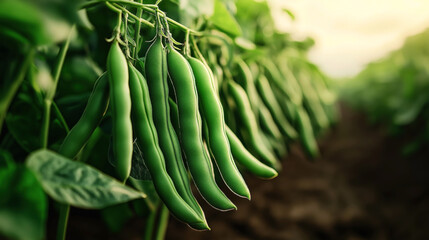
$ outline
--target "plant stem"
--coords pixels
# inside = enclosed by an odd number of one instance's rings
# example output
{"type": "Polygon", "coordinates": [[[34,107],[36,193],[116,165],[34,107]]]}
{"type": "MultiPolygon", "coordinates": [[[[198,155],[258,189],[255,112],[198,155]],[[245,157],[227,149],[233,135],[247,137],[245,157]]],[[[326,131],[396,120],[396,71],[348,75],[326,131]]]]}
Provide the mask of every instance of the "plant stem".
{"type": "MultiPolygon", "coordinates": [[[[140,20],[136,26],[135,31],[135,35],[136,47],[134,48],[133,57],[135,59],[137,59],[138,52],[140,48],[139,43],[140,39],[140,35],[141,23],[140,20]]],[[[141,8],[140,7],[137,11],[137,17],[140,19],[142,15],[142,11],[143,12],[141,8]]],[[[143,3],[143,0],[139,0],[139,3],[143,3]]]]}
{"type": "MultiPolygon", "coordinates": [[[[102,0],[100,1],[91,1],[87,2],[84,4],[82,4],[80,8],[86,8],[104,2],[115,3],[119,3],[131,6],[145,10],[153,14],[160,13],[163,17],[167,19],[168,22],[180,28],[185,31],[188,31],[194,35],[198,36],[202,36],[204,34],[202,33],[189,28],[182,24],[168,17],[167,17],[165,13],[159,10],[157,5],[140,3],[124,0],[102,0]]],[[[136,17],[136,21],[137,20],[141,21],[133,14],[129,16],[136,17]]],[[[150,26],[153,27],[155,26],[150,26]]]]}
{"type": "Polygon", "coordinates": [[[52,103],[52,104],[55,114],[58,118],[66,131],[66,133],[69,133],[70,129],[65,120],[63,115],[62,114],[57,105],[54,100],[52,103]]]}
{"type": "Polygon", "coordinates": [[[152,237],[155,223],[157,212],[158,207],[154,207],[156,208],[151,211],[150,212],[147,218],[147,221],[145,226],[143,239],[146,240],[150,240],[154,239],[152,237]]]}
{"type": "Polygon", "coordinates": [[[53,86],[50,88],[45,96],[44,103],[44,114],[43,119],[41,139],[42,139],[42,146],[43,148],[47,148],[48,144],[50,114],[50,110],[56,90],[58,84],[59,78],[63,65],[65,59],[66,53],[68,50],[73,30],[74,30],[75,26],[73,25],[67,38],[59,53],[58,58],[57,64],[54,70],[54,79],[53,86]]]}
{"type": "Polygon", "coordinates": [[[41,131],[42,148],[47,148],[48,144],[49,129],[50,121],[50,113],[51,101],[47,100],[49,99],[44,99],[43,104],[44,108],[43,111],[42,133],[41,131]]]}
{"type": "Polygon", "coordinates": [[[70,205],[66,204],[60,204],[59,219],[59,220],[57,228],[57,240],[64,240],[66,236],[66,232],[67,228],[68,218],[70,210],[70,205]]]}
{"type": "MultiPolygon", "coordinates": [[[[154,26],[155,28],[154,24],[142,18],[135,15],[125,8],[119,5],[120,4],[113,3],[112,5],[124,12],[128,14],[128,15],[136,20],[140,23],[143,23],[148,26],[153,28],[154,26]]],[[[141,8],[138,9],[141,10],[141,8]]]]}
{"type": "Polygon", "coordinates": [[[165,238],[165,234],[167,229],[169,217],[169,211],[165,204],[162,204],[160,212],[157,230],[156,234],[154,239],[158,240],[162,240],[165,238]]]}
{"type": "Polygon", "coordinates": [[[7,91],[4,91],[6,95],[0,96],[0,133],[1,133],[3,122],[6,116],[7,111],[16,93],[24,79],[26,73],[29,66],[32,61],[35,51],[34,49],[31,49],[24,60],[22,65],[21,66],[18,70],[17,75],[15,79],[11,84],[7,91]]]}
{"type": "MultiPolygon", "coordinates": [[[[54,85],[50,88],[45,97],[44,102],[44,122],[42,126],[42,138],[43,148],[47,148],[48,144],[49,128],[50,114],[50,110],[56,90],[61,72],[65,58],[66,54],[68,50],[71,39],[72,33],[75,28],[74,24],[67,38],[59,53],[58,58],[57,64],[54,70],[54,85]]],[[[57,230],[57,240],[64,240],[65,238],[70,207],[69,205],[65,204],[61,204],[60,209],[58,225],[57,230]]]]}

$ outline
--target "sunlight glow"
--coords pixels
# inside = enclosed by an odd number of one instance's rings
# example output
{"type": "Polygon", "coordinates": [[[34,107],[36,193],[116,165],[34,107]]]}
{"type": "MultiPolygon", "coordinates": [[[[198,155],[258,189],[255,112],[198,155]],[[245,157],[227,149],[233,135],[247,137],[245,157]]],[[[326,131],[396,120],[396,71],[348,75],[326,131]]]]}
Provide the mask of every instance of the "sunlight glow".
{"type": "Polygon", "coordinates": [[[329,75],[333,77],[347,77],[358,73],[368,63],[384,56],[389,52],[400,47],[407,36],[417,34],[429,26],[429,0],[423,0],[343,0],[269,0],[278,29],[293,33],[294,38],[300,39],[310,36],[316,40],[316,44],[309,54],[309,58],[318,65],[329,75]],[[282,11],[282,7],[290,10],[295,14],[296,20],[292,21],[288,15],[282,11]]]}

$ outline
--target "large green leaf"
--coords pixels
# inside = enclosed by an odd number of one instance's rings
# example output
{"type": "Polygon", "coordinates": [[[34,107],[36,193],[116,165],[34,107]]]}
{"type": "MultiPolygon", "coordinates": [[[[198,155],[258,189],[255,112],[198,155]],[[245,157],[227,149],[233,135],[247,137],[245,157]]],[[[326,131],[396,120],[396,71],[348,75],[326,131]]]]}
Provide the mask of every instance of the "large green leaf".
{"type": "Polygon", "coordinates": [[[21,165],[9,164],[8,167],[0,168],[0,234],[11,239],[30,240],[35,240],[42,239],[45,234],[45,226],[47,214],[47,201],[46,196],[37,180],[31,171],[21,165]]]}
{"type": "Polygon", "coordinates": [[[37,178],[41,183],[46,193],[59,202],[69,204],[76,207],[94,209],[98,209],[116,204],[147,196],[143,193],[135,190],[119,182],[113,178],[86,164],[70,160],[58,154],[48,150],[39,150],[28,157],[26,165],[35,173],[37,178]]]}
{"type": "Polygon", "coordinates": [[[240,36],[242,32],[240,26],[237,22],[236,20],[228,10],[223,2],[219,0],[215,0],[215,6],[213,15],[210,18],[211,22],[220,30],[234,37],[240,36]]]}

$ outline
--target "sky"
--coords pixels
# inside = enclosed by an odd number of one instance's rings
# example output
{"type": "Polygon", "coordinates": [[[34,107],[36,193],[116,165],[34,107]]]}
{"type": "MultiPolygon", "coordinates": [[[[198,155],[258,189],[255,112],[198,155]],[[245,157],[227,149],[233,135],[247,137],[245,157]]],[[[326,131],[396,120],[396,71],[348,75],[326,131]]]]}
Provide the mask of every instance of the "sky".
{"type": "Polygon", "coordinates": [[[366,64],[387,55],[391,51],[400,48],[407,36],[415,35],[429,27],[429,0],[286,0],[270,0],[274,17],[279,29],[292,33],[293,37],[297,39],[303,39],[307,36],[314,38],[316,43],[309,53],[310,60],[315,63],[326,73],[330,76],[339,78],[344,77],[350,77],[360,72],[366,64]],[[296,18],[294,21],[283,12],[281,6],[293,12],[296,18]]]}

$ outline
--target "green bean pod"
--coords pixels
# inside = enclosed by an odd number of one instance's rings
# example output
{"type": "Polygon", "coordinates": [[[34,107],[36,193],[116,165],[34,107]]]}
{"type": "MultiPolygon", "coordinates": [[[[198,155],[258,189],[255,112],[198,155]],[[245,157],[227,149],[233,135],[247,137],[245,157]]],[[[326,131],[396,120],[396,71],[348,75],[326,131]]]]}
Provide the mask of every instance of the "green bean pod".
{"type": "Polygon", "coordinates": [[[313,158],[318,156],[319,152],[317,142],[314,136],[314,134],[312,126],[309,118],[307,114],[303,108],[299,107],[300,108],[296,108],[297,122],[298,130],[300,134],[301,143],[308,154],[313,158]]]}
{"type": "Polygon", "coordinates": [[[237,65],[238,75],[236,79],[239,84],[246,90],[252,109],[255,113],[258,112],[258,109],[261,104],[261,101],[257,90],[255,86],[254,79],[251,71],[249,67],[242,59],[238,58],[237,59],[236,61],[237,65]]]}
{"type": "Polygon", "coordinates": [[[278,174],[273,168],[269,167],[261,162],[252,155],[244,146],[237,136],[233,132],[229,127],[226,127],[226,131],[231,148],[232,153],[234,160],[243,166],[251,173],[258,177],[266,179],[270,179],[275,178],[278,174]]]}
{"type": "Polygon", "coordinates": [[[314,122],[314,126],[313,130],[316,132],[326,129],[329,125],[329,120],[324,110],[316,92],[312,84],[311,85],[311,80],[309,74],[305,72],[300,72],[299,75],[300,79],[299,83],[301,87],[303,94],[303,106],[308,110],[308,114],[314,122]]]}
{"type": "Polygon", "coordinates": [[[135,67],[130,64],[129,67],[131,96],[133,104],[132,111],[133,126],[139,143],[143,150],[142,153],[147,167],[151,175],[157,193],[164,203],[175,217],[191,226],[202,226],[205,222],[198,215],[181,197],[175,188],[173,183],[166,170],[164,157],[158,143],[158,136],[152,117],[152,107],[147,84],[143,76],[135,67]]]}
{"type": "Polygon", "coordinates": [[[168,72],[175,90],[177,104],[178,108],[179,130],[179,135],[186,160],[193,179],[197,187],[204,199],[214,207],[223,210],[227,210],[236,209],[235,205],[229,200],[219,188],[215,181],[213,169],[209,156],[205,150],[202,138],[202,131],[201,118],[198,109],[198,97],[192,70],[185,58],[173,48],[170,46],[168,50],[167,59],[168,72]]]}
{"type": "Polygon", "coordinates": [[[302,105],[302,98],[303,98],[301,90],[297,80],[291,71],[288,66],[284,66],[280,69],[275,65],[273,61],[265,60],[262,64],[266,73],[267,73],[267,77],[273,85],[273,89],[274,88],[283,93],[283,95],[287,96],[289,100],[291,100],[294,104],[298,105],[302,105]]]}
{"type": "Polygon", "coordinates": [[[245,131],[244,138],[250,138],[249,148],[257,155],[266,163],[270,166],[280,170],[281,166],[279,162],[278,162],[276,158],[261,140],[259,129],[255,116],[251,108],[248,96],[242,87],[236,83],[232,81],[228,81],[228,91],[234,99],[237,106],[238,116],[245,131]]]}
{"type": "Polygon", "coordinates": [[[282,134],[276,124],[270,112],[266,107],[265,105],[261,104],[260,108],[258,110],[259,124],[260,122],[261,129],[268,133],[271,136],[276,139],[280,141],[283,141],[282,134]]]}
{"type": "MultiPolygon", "coordinates": [[[[164,50],[160,37],[158,37],[149,48],[146,54],[145,61],[145,69],[146,77],[153,109],[157,109],[153,113],[153,119],[158,135],[160,147],[164,155],[167,171],[171,178],[175,187],[182,198],[193,208],[195,212],[199,214],[200,218],[205,220],[204,212],[194,197],[191,190],[190,183],[182,158],[179,140],[174,130],[170,117],[170,109],[168,101],[169,95],[168,91],[166,54],[164,50]]],[[[207,225],[199,227],[202,229],[208,229],[207,225]]]]}
{"type": "Polygon", "coordinates": [[[195,79],[199,103],[203,118],[207,124],[208,142],[209,148],[217,165],[223,179],[226,184],[232,191],[240,196],[250,199],[250,192],[232,157],[231,151],[225,131],[224,112],[218,95],[215,89],[214,82],[209,69],[199,60],[195,58],[188,58],[188,61],[192,69],[195,79]]]}
{"type": "Polygon", "coordinates": [[[296,109],[295,111],[296,106],[300,106],[301,105],[297,105],[290,100],[288,96],[287,96],[277,88],[275,87],[272,88],[276,98],[280,104],[280,106],[283,112],[286,117],[291,123],[295,128],[296,124],[296,109]]]}
{"type": "Polygon", "coordinates": [[[284,135],[291,139],[296,139],[298,135],[294,128],[293,128],[284,115],[279,104],[276,99],[273,91],[267,79],[262,73],[258,78],[256,85],[259,93],[260,93],[262,99],[271,113],[272,116],[277,125],[284,135]]]}
{"type": "Polygon", "coordinates": [[[117,164],[116,166],[119,179],[122,181],[126,181],[130,174],[133,149],[133,140],[131,118],[131,104],[129,82],[128,68],[127,61],[116,39],[112,44],[107,57],[107,71],[109,79],[110,91],[110,98],[112,114],[113,128],[113,154],[117,164]]]}
{"type": "Polygon", "coordinates": [[[83,113],[81,117],[75,125],[70,131],[67,135],[62,144],[58,152],[62,155],[68,158],[74,158],[79,152],[86,143],[92,134],[99,124],[107,109],[109,101],[109,87],[107,74],[103,73],[97,80],[95,83],[94,88],[88,100],[87,104],[83,113]]]}
{"type": "MultiPolygon", "coordinates": [[[[273,137],[282,144],[283,148],[285,145],[283,136],[279,128],[273,119],[273,117],[265,104],[262,100],[256,88],[252,72],[250,68],[243,60],[238,58],[236,61],[237,65],[238,72],[237,81],[241,81],[240,85],[244,88],[249,98],[250,103],[253,111],[256,117],[257,122],[259,126],[261,126],[262,130],[266,132],[273,137]]],[[[268,141],[264,141],[265,145],[271,148],[272,144],[268,141]]]]}

